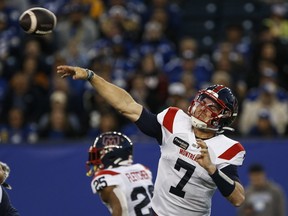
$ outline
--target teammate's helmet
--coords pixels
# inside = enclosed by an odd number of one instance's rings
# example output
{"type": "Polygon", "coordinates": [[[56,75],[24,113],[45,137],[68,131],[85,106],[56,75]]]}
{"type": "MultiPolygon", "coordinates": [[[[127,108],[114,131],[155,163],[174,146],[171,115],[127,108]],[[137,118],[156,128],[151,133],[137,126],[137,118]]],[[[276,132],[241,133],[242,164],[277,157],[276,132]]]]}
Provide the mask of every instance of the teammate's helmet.
{"type": "Polygon", "coordinates": [[[131,140],[125,135],[119,132],[112,131],[110,132],[106,132],[101,134],[97,136],[93,144],[89,149],[89,153],[88,160],[86,163],[88,170],[87,175],[90,176],[96,171],[109,168],[118,167],[123,165],[127,165],[132,164],[133,160],[132,153],[133,155],[133,144],[131,140]]]}
{"type": "Polygon", "coordinates": [[[203,90],[200,90],[192,102],[188,109],[188,113],[192,119],[192,125],[197,128],[212,130],[220,132],[223,132],[224,129],[228,129],[233,130],[233,129],[229,127],[235,119],[238,113],[238,104],[237,100],[230,89],[222,85],[213,85],[203,90]],[[210,107],[209,104],[206,104],[202,101],[206,98],[208,98],[216,104],[219,109],[215,110],[210,107]],[[209,120],[205,120],[201,117],[203,112],[211,112],[211,117],[209,120]],[[197,106],[201,105],[201,112],[196,115],[195,111],[197,106]]]}

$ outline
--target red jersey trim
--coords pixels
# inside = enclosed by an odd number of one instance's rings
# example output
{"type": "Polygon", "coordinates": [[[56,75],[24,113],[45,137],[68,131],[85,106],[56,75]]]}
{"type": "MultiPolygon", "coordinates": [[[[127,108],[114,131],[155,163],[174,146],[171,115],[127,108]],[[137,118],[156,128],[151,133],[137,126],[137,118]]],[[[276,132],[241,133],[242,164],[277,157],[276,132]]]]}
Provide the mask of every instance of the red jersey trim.
{"type": "Polygon", "coordinates": [[[235,144],[219,156],[218,158],[229,160],[231,159],[240,152],[243,151],[244,151],[244,147],[239,143],[237,143],[235,144]]]}
{"type": "Polygon", "coordinates": [[[103,171],[99,171],[95,176],[96,177],[102,175],[112,175],[112,176],[120,174],[120,173],[109,170],[101,170],[103,171]]]}
{"type": "Polygon", "coordinates": [[[176,114],[179,109],[179,108],[174,107],[170,107],[164,117],[163,124],[163,125],[169,132],[173,133],[173,124],[176,114]]]}

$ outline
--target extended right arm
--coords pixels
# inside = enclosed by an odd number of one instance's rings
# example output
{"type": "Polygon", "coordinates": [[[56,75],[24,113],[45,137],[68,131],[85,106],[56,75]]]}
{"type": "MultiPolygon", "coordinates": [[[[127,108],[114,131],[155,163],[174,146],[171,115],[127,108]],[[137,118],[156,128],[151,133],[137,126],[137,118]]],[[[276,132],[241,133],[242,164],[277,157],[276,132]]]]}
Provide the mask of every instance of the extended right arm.
{"type": "MultiPolygon", "coordinates": [[[[94,73],[89,77],[89,81],[94,88],[105,100],[108,103],[117,110],[123,115],[133,122],[137,121],[141,114],[143,107],[134,100],[128,92],[121,88],[105,80],[101,77],[94,73]]],[[[89,70],[82,68],[63,65],[57,67],[57,73],[61,75],[62,79],[68,76],[72,76],[73,79],[79,79],[86,80],[89,73],[89,70]]],[[[92,73],[90,70],[90,74],[92,73]]]]}

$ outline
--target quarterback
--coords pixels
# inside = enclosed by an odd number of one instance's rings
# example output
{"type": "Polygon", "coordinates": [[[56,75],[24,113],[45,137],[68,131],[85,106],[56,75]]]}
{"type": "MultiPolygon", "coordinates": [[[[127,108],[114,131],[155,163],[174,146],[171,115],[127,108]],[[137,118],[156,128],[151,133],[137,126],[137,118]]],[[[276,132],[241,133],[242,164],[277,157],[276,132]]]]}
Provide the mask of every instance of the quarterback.
{"type": "Polygon", "coordinates": [[[212,85],[205,89],[199,91],[186,112],[175,107],[170,107],[157,114],[152,113],[135,101],[127,91],[113,84],[108,82],[90,70],[78,67],[66,66],[57,66],[57,73],[63,78],[70,76],[74,79],[86,79],[106,101],[123,115],[136,124],[142,132],[156,139],[160,145],[161,153],[152,201],[153,214],[161,216],[189,215],[196,216],[209,216],[211,213],[211,200],[214,193],[217,188],[226,199],[234,206],[240,206],[243,202],[245,198],[243,187],[240,182],[237,170],[238,166],[242,165],[245,155],[245,150],[239,142],[223,135],[224,130],[233,130],[230,126],[236,117],[238,112],[238,107],[237,100],[229,88],[222,85],[212,85]]]}

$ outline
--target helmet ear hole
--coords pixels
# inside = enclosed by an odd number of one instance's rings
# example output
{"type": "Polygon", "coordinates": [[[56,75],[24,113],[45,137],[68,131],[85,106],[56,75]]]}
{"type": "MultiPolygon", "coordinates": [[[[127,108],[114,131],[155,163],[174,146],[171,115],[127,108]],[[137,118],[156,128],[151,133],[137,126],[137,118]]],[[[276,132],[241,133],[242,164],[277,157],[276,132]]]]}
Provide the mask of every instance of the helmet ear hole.
{"type": "Polygon", "coordinates": [[[214,119],[214,120],[211,121],[211,125],[214,125],[212,126],[217,127],[219,123],[218,122],[218,121],[214,119]]]}
{"type": "Polygon", "coordinates": [[[224,110],[223,115],[224,118],[228,118],[232,116],[232,114],[230,110],[224,110]]]}

